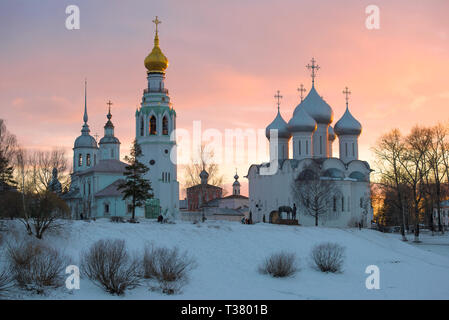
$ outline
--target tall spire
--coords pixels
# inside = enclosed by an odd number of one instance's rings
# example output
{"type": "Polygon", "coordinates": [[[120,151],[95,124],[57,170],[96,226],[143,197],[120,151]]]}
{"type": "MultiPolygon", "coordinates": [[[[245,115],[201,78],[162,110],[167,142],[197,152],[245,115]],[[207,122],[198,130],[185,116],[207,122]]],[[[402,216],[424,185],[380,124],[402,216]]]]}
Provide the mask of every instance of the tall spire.
{"type": "Polygon", "coordinates": [[[88,119],[87,110],[87,79],[85,79],[85,106],[83,119],[85,124],[87,124],[88,119]]]}
{"type": "Polygon", "coordinates": [[[316,61],[313,57],[311,60],[312,65],[309,64],[305,66],[310,70],[311,70],[312,84],[312,86],[314,86],[314,82],[316,75],[316,70],[317,72],[320,68],[319,66],[315,64],[316,62],[316,61]]]}

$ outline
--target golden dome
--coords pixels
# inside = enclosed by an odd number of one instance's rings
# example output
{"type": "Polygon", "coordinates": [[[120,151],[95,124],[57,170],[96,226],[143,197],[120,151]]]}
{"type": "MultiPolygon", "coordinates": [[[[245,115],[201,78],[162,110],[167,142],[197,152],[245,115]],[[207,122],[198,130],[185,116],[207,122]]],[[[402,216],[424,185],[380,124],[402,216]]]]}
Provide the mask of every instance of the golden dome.
{"type": "Polygon", "coordinates": [[[162,52],[159,46],[159,42],[157,26],[160,22],[156,17],[155,23],[156,25],[156,32],[154,40],[154,46],[150,54],[144,59],[144,64],[147,69],[149,73],[164,73],[169,64],[168,60],[162,52]]]}

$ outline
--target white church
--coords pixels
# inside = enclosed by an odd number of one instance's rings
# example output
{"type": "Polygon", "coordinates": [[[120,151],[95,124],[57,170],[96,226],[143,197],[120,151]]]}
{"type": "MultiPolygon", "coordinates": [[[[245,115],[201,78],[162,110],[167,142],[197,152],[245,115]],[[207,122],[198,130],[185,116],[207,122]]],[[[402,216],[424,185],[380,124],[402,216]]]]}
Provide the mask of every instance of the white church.
{"type": "Polygon", "coordinates": [[[331,126],[334,115],[332,108],[318,93],[315,87],[315,78],[316,72],[319,68],[312,58],[312,64],[307,66],[312,72],[312,87],[307,96],[302,100],[303,89],[301,86],[301,101],[295,109],[291,118],[287,123],[280,114],[279,107],[280,92],[275,96],[278,100],[278,112],[275,118],[266,129],[266,135],[270,145],[270,162],[250,165],[247,176],[249,183],[250,213],[254,222],[271,222],[271,216],[282,206],[297,206],[298,210],[296,217],[300,225],[311,226],[315,225],[315,218],[307,214],[306,210],[301,210],[299,200],[295,198],[292,185],[304,169],[312,165],[316,166],[323,175],[319,178],[333,181],[335,193],[329,202],[328,213],[320,217],[319,225],[338,227],[354,227],[360,223],[364,226],[369,226],[372,219],[372,208],[370,204],[370,174],[371,170],[368,162],[359,160],[358,151],[358,138],[362,131],[362,126],[350,113],[348,103],[349,92],[346,87],[346,110],[342,117],[335,123],[334,128],[331,126]],[[333,145],[337,135],[339,143],[339,158],[333,157],[333,145]],[[292,158],[288,157],[292,147],[292,158]]]}
{"type": "MultiPolygon", "coordinates": [[[[157,17],[154,21],[156,28],[153,50],[145,59],[144,64],[147,70],[147,86],[144,90],[140,106],[135,112],[136,129],[135,136],[142,149],[143,155],[139,160],[150,168],[146,177],[150,180],[154,197],[148,201],[144,208],[136,208],[136,217],[156,218],[159,214],[176,216],[179,211],[179,184],[177,180],[177,170],[176,161],[172,161],[171,155],[173,150],[174,160],[176,160],[176,142],[175,137],[172,133],[176,126],[176,113],[170,102],[170,96],[164,84],[166,70],[169,62],[159,47],[158,27],[159,21],[157,17]]],[[[84,123],[80,135],[75,141],[73,149],[73,168],[70,189],[63,197],[67,202],[71,210],[72,219],[119,216],[130,217],[132,212],[130,205],[130,199],[123,200],[122,190],[117,190],[118,185],[126,179],[123,174],[127,164],[120,160],[120,141],[114,134],[114,126],[111,120],[111,104],[109,101],[109,110],[104,128],[104,135],[99,142],[91,135],[88,123],[87,102],[87,92],[85,88],[84,123]]]]}

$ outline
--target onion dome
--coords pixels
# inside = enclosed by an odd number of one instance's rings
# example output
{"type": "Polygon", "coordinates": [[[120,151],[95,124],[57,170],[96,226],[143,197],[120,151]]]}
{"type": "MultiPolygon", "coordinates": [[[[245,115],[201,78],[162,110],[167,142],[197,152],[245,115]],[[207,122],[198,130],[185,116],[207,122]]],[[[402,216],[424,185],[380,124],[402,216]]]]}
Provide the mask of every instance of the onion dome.
{"type": "Polygon", "coordinates": [[[207,179],[208,181],[209,174],[203,169],[200,174],[201,184],[207,184],[207,179]]]}
{"type": "Polygon", "coordinates": [[[274,130],[278,130],[278,138],[284,138],[288,139],[292,136],[285,121],[282,117],[278,108],[278,111],[277,115],[273,121],[266,127],[266,136],[269,140],[270,138],[270,130],[272,129],[274,130]]]}
{"type": "Polygon", "coordinates": [[[302,108],[318,123],[325,124],[330,124],[333,119],[333,110],[316,91],[314,86],[314,84],[305,99],[298,105],[294,111],[293,118],[298,111],[302,108]]]}
{"type": "Polygon", "coordinates": [[[297,107],[295,111],[293,115],[293,116],[288,123],[288,127],[291,133],[292,132],[313,132],[316,130],[317,124],[315,120],[301,107],[297,107]]]}
{"type": "Polygon", "coordinates": [[[153,22],[156,24],[156,31],[154,41],[154,46],[150,54],[144,59],[144,64],[148,71],[148,73],[164,73],[167,68],[169,63],[168,60],[162,52],[159,46],[159,41],[157,25],[162,22],[160,22],[157,17],[153,22]]]}
{"type": "Polygon", "coordinates": [[[329,141],[334,141],[336,137],[334,130],[331,125],[330,127],[329,125],[328,130],[328,137],[329,141]]]}
{"type": "Polygon", "coordinates": [[[339,136],[344,135],[355,135],[359,136],[361,134],[362,128],[360,122],[353,117],[349,110],[348,105],[346,105],[346,110],[342,117],[337,122],[334,127],[334,129],[335,133],[339,136]]]}
{"type": "Polygon", "coordinates": [[[238,182],[239,177],[237,173],[237,171],[234,177],[235,181],[234,180],[233,186],[240,186],[239,180],[238,182]]]}

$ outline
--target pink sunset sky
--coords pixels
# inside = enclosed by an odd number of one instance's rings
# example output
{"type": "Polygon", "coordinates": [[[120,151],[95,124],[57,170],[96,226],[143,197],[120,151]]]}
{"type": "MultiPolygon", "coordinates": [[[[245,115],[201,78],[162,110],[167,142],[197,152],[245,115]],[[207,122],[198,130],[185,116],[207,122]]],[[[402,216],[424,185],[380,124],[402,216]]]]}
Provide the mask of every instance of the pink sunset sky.
{"type": "MultiPolygon", "coordinates": [[[[342,91],[347,85],[352,92],[350,99],[350,111],[362,123],[363,131],[359,139],[360,159],[374,162],[370,149],[381,134],[393,128],[406,132],[415,124],[430,125],[449,120],[449,1],[363,1],[359,0],[327,1],[266,1],[262,0],[194,1],[109,1],[46,0],[41,1],[4,0],[0,4],[0,118],[5,119],[8,129],[17,136],[22,146],[33,149],[65,148],[71,163],[73,142],[80,133],[82,124],[84,79],[88,78],[88,111],[91,134],[102,135],[107,111],[106,102],[111,99],[115,133],[122,143],[122,158],[128,152],[135,133],[135,111],[140,102],[146,83],[146,70],[142,62],[153,46],[154,26],[152,21],[157,14],[162,21],[160,28],[160,46],[170,62],[166,77],[166,85],[177,113],[177,127],[191,130],[193,121],[201,119],[203,129],[214,128],[222,132],[226,129],[264,129],[276,116],[275,93],[279,89],[282,95],[281,112],[285,120],[289,120],[299,100],[297,88],[302,82],[308,91],[311,86],[310,73],[305,67],[313,56],[320,66],[316,83],[317,91],[334,109],[334,124],[344,112],[345,102],[342,91]],[[65,27],[65,8],[72,3],[80,7],[81,29],[69,31],[65,27]],[[380,8],[380,30],[368,30],[365,26],[365,8],[372,3],[380,8]]],[[[241,177],[246,175],[250,162],[242,161],[221,165],[221,172],[225,175],[228,191],[236,166],[241,177]]],[[[181,167],[177,174],[182,184],[184,175],[181,167]]],[[[246,179],[242,178],[243,193],[247,193],[246,179]]],[[[338,141],[334,141],[334,155],[338,153],[338,141]]]]}

